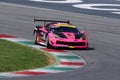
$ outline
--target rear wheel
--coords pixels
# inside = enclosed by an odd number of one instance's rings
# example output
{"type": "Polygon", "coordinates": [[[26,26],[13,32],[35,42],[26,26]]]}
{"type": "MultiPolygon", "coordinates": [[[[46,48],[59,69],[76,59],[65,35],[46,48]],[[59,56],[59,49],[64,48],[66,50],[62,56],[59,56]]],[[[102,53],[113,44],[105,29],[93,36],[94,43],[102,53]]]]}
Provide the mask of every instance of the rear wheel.
{"type": "Polygon", "coordinates": [[[36,32],[35,29],[33,33],[34,39],[33,38],[34,44],[37,44],[36,37],[36,32]]]}
{"type": "Polygon", "coordinates": [[[40,42],[40,37],[38,32],[36,31],[35,30],[34,37],[34,44],[38,44],[39,40],[40,42]]]}

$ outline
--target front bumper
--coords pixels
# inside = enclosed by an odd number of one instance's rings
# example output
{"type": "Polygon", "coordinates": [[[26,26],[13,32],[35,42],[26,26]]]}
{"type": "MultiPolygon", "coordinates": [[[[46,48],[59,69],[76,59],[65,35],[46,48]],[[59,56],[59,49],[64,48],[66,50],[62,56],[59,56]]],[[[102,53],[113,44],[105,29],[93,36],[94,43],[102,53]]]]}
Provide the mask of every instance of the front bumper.
{"type": "Polygon", "coordinates": [[[53,42],[50,42],[50,44],[54,47],[60,47],[73,48],[83,48],[84,49],[88,47],[88,41],[87,40],[81,41],[83,40],[75,40],[77,41],[73,40],[57,40],[53,42]]]}

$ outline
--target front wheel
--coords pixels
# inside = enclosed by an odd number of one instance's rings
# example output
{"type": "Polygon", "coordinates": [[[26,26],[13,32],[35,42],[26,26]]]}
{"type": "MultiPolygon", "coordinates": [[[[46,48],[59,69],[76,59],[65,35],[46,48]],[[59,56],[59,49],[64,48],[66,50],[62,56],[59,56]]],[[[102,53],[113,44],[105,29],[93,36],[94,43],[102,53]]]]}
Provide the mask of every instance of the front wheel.
{"type": "Polygon", "coordinates": [[[53,46],[50,45],[48,35],[46,38],[46,48],[51,48],[53,46]]]}

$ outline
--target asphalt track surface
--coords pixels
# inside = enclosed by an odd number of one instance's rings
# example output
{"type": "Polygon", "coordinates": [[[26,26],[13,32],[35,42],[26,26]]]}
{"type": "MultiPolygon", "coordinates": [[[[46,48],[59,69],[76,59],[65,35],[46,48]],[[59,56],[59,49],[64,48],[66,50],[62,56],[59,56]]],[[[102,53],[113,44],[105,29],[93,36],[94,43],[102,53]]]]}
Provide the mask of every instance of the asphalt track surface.
{"type": "Polygon", "coordinates": [[[85,27],[89,37],[89,39],[90,47],[95,49],[83,50],[69,50],[72,52],[82,57],[86,60],[87,64],[85,67],[77,69],[73,71],[61,73],[53,74],[37,75],[39,76],[24,77],[10,78],[0,79],[1,80],[120,80],[120,35],[120,19],[115,19],[97,16],[88,15],[77,13],[68,12],[52,10],[48,9],[39,8],[23,6],[10,4],[2,3],[0,3],[0,33],[3,33],[17,36],[28,39],[32,40],[33,38],[32,33],[34,24],[32,22],[33,18],[49,19],[62,20],[71,20],[71,22],[75,24],[80,30],[85,27]]]}
{"type": "Polygon", "coordinates": [[[120,19],[120,0],[36,0],[38,1],[34,0],[0,0],[0,2],[4,2],[18,4],[26,5],[31,6],[43,8],[52,9],[65,11],[72,12],[81,13],[93,15],[102,16],[107,17],[116,18],[120,19]],[[68,1],[69,3],[54,3],[54,1],[68,1]],[[73,7],[73,5],[78,5],[76,6],[80,5],[84,5],[85,7],[83,8],[73,7]],[[87,9],[85,8],[89,8],[87,7],[97,8],[96,10],[92,9],[87,9]],[[70,3],[71,1],[73,3],[70,3]],[[102,6],[99,5],[103,4],[102,5],[102,6]],[[76,2],[79,1],[81,2],[76,2]],[[87,6],[90,5],[92,6],[87,6]]]}

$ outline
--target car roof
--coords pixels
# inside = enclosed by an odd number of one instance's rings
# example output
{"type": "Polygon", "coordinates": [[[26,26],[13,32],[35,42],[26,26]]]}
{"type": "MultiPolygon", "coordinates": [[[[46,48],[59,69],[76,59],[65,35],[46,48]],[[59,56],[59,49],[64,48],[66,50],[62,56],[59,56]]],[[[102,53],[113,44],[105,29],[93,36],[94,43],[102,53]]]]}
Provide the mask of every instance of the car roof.
{"type": "Polygon", "coordinates": [[[68,23],[53,23],[55,24],[51,24],[50,26],[51,28],[64,27],[75,28],[77,27],[73,25],[68,23]]]}

